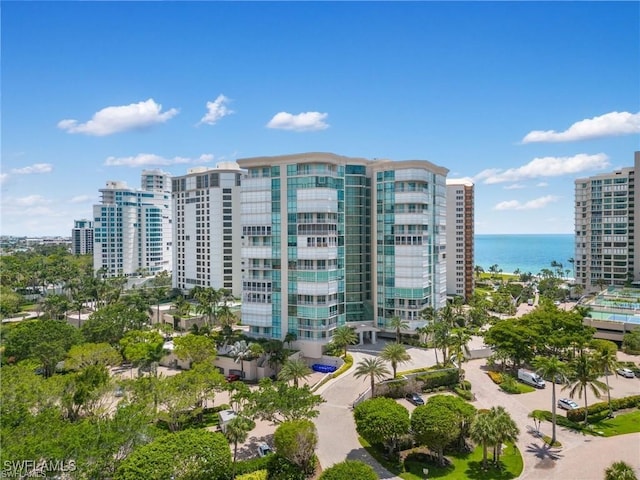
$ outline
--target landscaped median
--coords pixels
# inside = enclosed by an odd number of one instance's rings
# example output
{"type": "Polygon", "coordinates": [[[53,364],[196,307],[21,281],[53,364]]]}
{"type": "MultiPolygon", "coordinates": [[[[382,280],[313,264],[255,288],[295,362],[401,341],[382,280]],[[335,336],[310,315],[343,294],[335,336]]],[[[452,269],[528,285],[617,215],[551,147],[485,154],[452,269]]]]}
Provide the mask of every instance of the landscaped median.
{"type": "Polygon", "coordinates": [[[488,371],[487,373],[493,382],[498,385],[504,391],[508,393],[513,394],[529,393],[535,391],[535,388],[532,387],[519,382],[512,376],[508,374],[492,371],[488,371]]]}
{"type": "MultiPolygon", "coordinates": [[[[581,422],[584,418],[584,408],[568,411],[566,416],[556,415],[556,423],[561,426],[585,433],[607,437],[624,434],[640,432],[640,395],[611,400],[613,412],[618,412],[613,418],[609,418],[609,407],[608,402],[599,402],[588,407],[588,424],[581,422]]],[[[544,410],[534,410],[530,416],[538,416],[550,422],[552,421],[552,413],[544,410]]]]}

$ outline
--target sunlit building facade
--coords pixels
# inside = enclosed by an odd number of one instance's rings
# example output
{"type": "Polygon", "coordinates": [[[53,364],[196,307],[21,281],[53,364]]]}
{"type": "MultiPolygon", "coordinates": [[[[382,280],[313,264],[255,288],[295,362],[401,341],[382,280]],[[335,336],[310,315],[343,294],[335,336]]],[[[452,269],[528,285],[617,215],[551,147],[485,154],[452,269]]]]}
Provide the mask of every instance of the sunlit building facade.
{"type": "Polygon", "coordinates": [[[640,171],[640,152],[634,152],[634,166],[594,176],[575,180],[575,250],[574,263],[576,283],[582,286],[585,292],[597,291],[611,285],[620,286],[629,285],[640,281],[640,236],[636,230],[636,221],[635,208],[639,203],[640,190],[635,188],[635,173],[640,171]]]}
{"type": "Polygon", "coordinates": [[[390,317],[398,316],[409,321],[412,327],[423,324],[418,313],[426,306],[442,307],[446,299],[444,240],[446,170],[425,161],[400,162],[343,157],[327,153],[308,153],[284,156],[241,159],[237,163],[247,172],[242,180],[241,207],[243,275],[242,300],[242,322],[249,327],[251,336],[281,339],[288,333],[296,334],[300,348],[309,356],[318,356],[338,325],[367,325],[386,330],[390,317]]]}

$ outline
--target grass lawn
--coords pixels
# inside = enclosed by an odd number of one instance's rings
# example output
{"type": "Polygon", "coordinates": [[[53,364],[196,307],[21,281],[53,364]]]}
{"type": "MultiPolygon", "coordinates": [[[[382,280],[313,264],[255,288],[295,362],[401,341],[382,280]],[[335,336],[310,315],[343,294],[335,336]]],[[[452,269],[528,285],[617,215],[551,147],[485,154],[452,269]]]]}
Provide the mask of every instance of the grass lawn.
{"type": "Polygon", "coordinates": [[[523,470],[523,462],[520,452],[514,444],[507,444],[501,455],[501,469],[491,466],[492,453],[490,448],[488,454],[488,470],[482,471],[482,446],[477,447],[472,453],[464,454],[446,455],[453,465],[448,467],[440,467],[422,460],[422,454],[414,454],[407,457],[404,466],[405,471],[395,462],[391,462],[385,459],[381,451],[373,447],[360,436],[359,440],[363,447],[384,467],[392,473],[406,480],[424,480],[423,468],[429,468],[428,479],[436,478],[446,480],[507,480],[517,478],[523,470]]]}
{"type": "Polygon", "coordinates": [[[631,412],[617,415],[613,418],[606,418],[590,424],[593,432],[605,437],[607,437],[630,433],[640,432],[640,410],[636,410],[631,412]],[[603,432],[601,434],[597,432],[603,432]]]}

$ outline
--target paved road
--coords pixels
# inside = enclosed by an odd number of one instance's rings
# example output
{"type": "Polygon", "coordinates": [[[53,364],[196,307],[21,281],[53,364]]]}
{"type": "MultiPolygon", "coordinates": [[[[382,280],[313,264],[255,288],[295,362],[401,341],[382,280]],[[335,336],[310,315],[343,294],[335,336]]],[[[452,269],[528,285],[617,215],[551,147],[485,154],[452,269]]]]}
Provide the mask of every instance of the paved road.
{"type": "MultiPolygon", "coordinates": [[[[473,360],[465,364],[466,378],[472,383],[472,387],[477,399],[474,405],[478,408],[489,408],[496,405],[502,405],[507,409],[521,430],[517,444],[522,454],[524,462],[524,471],[519,478],[535,480],[574,480],[602,480],[605,468],[615,461],[624,460],[640,472],[640,434],[623,435],[607,438],[583,435],[561,427],[557,427],[557,439],[563,444],[562,448],[551,449],[546,447],[543,441],[527,432],[527,426],[533,426],[532,420],[528,418],[528,414],[535,409],[551,410],[551,385],[542,390],[520,395],[510,395],[502,391],[490,379],[483,368],[485,364],[485,360],[473,360]]],[[[617,377],[610,377],[609,381],[612,387],[612,398],[640,393],[640,380],[617,377]]],[[[544,422],[541,429],[544,434],[551,435],[551,423],[544,422]]],[[[560,387],[556,387],[557,398],[568,396],[566,391],[561,391],[560,387]]],[[[565,415],[564,411],[558,410],[558,415],[565,415]]]]}
{"type": "MultiPolygon", "coordinates": [[[[351,405],[358,395],[368,389],[368,379],[355,379],[353,373],[356,368],[352,367],[349,371],[332,381],[322,386],[318,391],[327,402],[319,407],[320,413],[315,422],[318,431],[319,439],[317,453],[321,466],[325,469],[346,459],[353,460],[360,460],[372,466],[381,479],[401,479],[395,476],[379,465],[359,443],[352,412],[351,405]]],[[[367,353],[357,352],[351,352],[355,365],[363,358],[371,355],[367,353]]]]}

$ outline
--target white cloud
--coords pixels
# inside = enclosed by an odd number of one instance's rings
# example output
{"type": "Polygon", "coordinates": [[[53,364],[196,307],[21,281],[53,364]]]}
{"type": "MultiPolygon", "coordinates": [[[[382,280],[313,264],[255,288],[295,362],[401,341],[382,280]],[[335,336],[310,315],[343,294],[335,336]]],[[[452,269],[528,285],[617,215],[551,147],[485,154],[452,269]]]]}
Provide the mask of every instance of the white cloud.
{"type": "Polygon", "coordinates": [[[609,164],[607,155],[603,153],[593,155],[583,154],[578,154],[571,157],[549,157],[535,158],[528,163],[520,167],[505,170],[497,169],[488,169],[481,172],[474,177],[477,180],[481,180],[486,184],[493,184],[507,182],[517,182],[522,180],[543,177],[555,177],[570,174],[575,174],[589,170],[601,170],[607,168],[609,164]]]}
{"type": "Polygon", "coordinates": [[[516,183],[509,185],[502,187],[506,190],[522,189],[525,188],[525,185],[516,183]]]}
{"type": "Polygon", "coordinates": [[[214,158],[212,154],[203,154],[196,158],[181,157],[177,156],[172,158],[166,158],[155,154],[145,153],[141,153],[135,156],[123,157],[108,157],[103,164],[106,166],[126,166],[130,167],[151,166],[163,166],[180,164],[199,163],[203,163],[210,162],[214,158]]]}
{"type": "Polygon", "coordinates": [[[535,185],[538,187],[546,187],[550,185],[546,182],[540,182],[535,185]]]}
{"type": "Polygon", "coordinates": [[[94,199],[94,197],[89,195],[77,195],[79,196],[75,196],[70,199],[70,203],[78,204],[83,203],[92,203],[94,199]]]}
{"type": "Polygon", "coordinates": [[[517,200],[503,201],[494,206],[494,210],[528,210],[539,209],[544,207],[549,204],[557,201],[559,197],[552,195],[549,195],[535,199],[522,203],[517,200]]]}
{"type": "Polygon", "coordinates": [[[583,140],[603,137],[624,135],[640,133],[640,112],[634,114],[627,112],[611,112],[603,115],[579,121],[570,126],[567,130],[561,132],[557,132],[553,130],[542,131],[538,130],[531,131],[523,138],[522,143],[544,142],[563,142],[583,140]]]}
{"type": "Polygon", "coordinates": [[[208,111],[200,120],[199,124],[206,123],[204,124],[214,125],[217,121],[226,116],[235,113],[234,111],[230,110],[227,106],[230,100],[224,95],[220,94],[212,103],[208,101],[206,105],[208,111]]]}
{"type": "Polygon", "coordinates": [[[52,172],[53,168],[52,164],[44,163],[38,163],[33,165],[21,168],[16,168],[11,170],[11,173],[16,174],[32,174],[47,173],[52,172]]]}
{"type": "Polygon", "coordinates": [[[40,195],[32,194],[34,195],[30,195],[22,197],[14,197],[8,198],[3,202],[6,206],[25,207],[33,207],[42,206],[52,203],[40,195]]]}
{"type": "Polygon", "coordinates": [[[5,173],[1,173],[3,174],[0,174],[0,184],[3,184],[8,180],[9,176],[9,175],[5,173]]]}
{"type": "Polygon", "coordinates": [[[59,122],[57,127],[70,133],[79,133],[98,136],[104,136],[120,132],[141,129],[157,124],[166,122],[178,114],[178,110],[174,108],[161,113],[162,105],[156,103],[152,98],[145,101],[128,105],[107,107],[95,113],[91,119],[85,123],[80,123],[73,119],[66,119],[59,122]]]}
{"type": "Polygon", "coordinates": [[[267,128],[288,130],[297,131],[311,131],[324,130],[330,126],[325,121],[328,116],[328,113],[312,112],[306,112],[295,115],[287,112],[279,112],[266,124],[267,128]]]}

